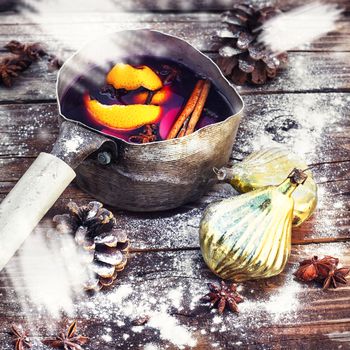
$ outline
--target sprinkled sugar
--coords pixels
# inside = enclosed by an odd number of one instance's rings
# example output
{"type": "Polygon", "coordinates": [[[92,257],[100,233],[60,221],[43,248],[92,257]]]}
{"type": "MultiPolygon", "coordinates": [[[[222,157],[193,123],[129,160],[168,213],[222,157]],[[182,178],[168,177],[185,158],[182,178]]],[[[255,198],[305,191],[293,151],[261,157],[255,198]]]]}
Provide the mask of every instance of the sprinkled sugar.
{"type": "Polygon", "coordinates": [[[77,136],[73,139],[65,140],[64,144],[65,150],[67,154],[76,152],[80,145],[81,146],[83,144],[84,140],[81,136],[77,136]]]}

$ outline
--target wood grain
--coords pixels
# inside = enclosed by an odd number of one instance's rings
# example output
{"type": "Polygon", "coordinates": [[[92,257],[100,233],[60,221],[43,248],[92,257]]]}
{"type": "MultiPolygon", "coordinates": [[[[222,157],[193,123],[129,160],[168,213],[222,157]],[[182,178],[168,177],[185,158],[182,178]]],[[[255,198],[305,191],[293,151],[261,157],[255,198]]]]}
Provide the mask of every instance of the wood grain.
{"type": "MultiPolygon", "coordinates": [[[[95,36],[107,32],[116,31],[124,29],[147,28],[164,31],[170,34],[183,37],[201,50],[208,52],[216,50],[218,41],[215,37],[218,30],[224,29],[226,25],[222,23],[220,13],[135,13],[116,12],[106,13],[96,13],[82,12],[77,17],[75,13],[46,13],[45,16],[30,14],[4,16],[0,28],[0,43],[1,47],[15,36],[19,39],[43,42],[53,50],[77,49],[85,42],[92,39],[84,34],[88,30],[93,32],[95,36]],[[201,34],[197,36],[199,30],[201,34]]],[[[306,51],[350,51],[349,43],[350,27],[345,15],[337,22],[336,29],[308,44],[293,50],[306,51]]]]}
{"type": "MultiPolygon", "coordinates": [[[[176,249],[199,248],[198,227],[202,213],[206,206],[213,201],[237,194],[229,186],[223,185],[218,185],[199,202],[190,204],[178,209],[166,212],[158,213],[142,214],[123,212],[110,208],[116,214],[118,227],[125,230],[134,236],[132,240],[133,249],[149,250],[156,249],[176,249]],[[154,233],[150,236],[148,232],[154,233]]],[[[323,199],[331,207],[318,208],[314,216],[299,227],[293,229],[292,244],[308,244],[318,242],[325,243],[335,241],[347,241],[349,237],[350,224],[348,195],[334,195],[327,193],[323,199]],[[334,203],[342,203],[340,208],[334,208],[334,203]]],[[[69,201],[73,200],[81,205],[95,199],[73,185],[71,185],[63,194],[50,211],[38,228],[44,231],[54,228],[51,219],[54,215],[66,212],[66,206],[69,201]]],[[[4,197],[13,186],[14,182],[1,182],[0,187],[0,200],[4,197]]],[[[324,186],[320,185],[318,190],[323,191],[324,186]]]]}
{"type": "MultiPolygon", "coordinates": [[[[84,10],[91,12],[106,12],[123,10],[137,12],[156,12],[179,11],[177,12],[220,11],[232,9],[232,2],[219,0],[170,0],[125,0],[121,2],[114,0],[105,0],[102,7],[93,0],[84,0],[84,10]]],[[[43,1],[31,0],[24,1],[20,0],[13,1],[19,4],[18,9],[21,11],[29,11],[35,13],[39,12],[47,14],[51,12],[58,13],[67,11],[68,7],[72,13],[83,12],[79,2],[75,3],[65,2],[63,7],[62,3],[52,4],[48,4],[43,1]]],[[[286,10],[311,2],[312,0],[303,1],[301,0],[272,0],[266,4],[276,6],[286,10]]],[[[329,0],[328,3],[335,4],[342,7],[345,11],[349,12],[349,5],[347,0],[329,0]]],[[[267,3],[253,2],[257,6],[263,6],[267,3]]]]}
{"type": "MultiPolygon", "coordinates": [[[[289,63],[287,67],[281,71],[277,78],[269,82],[263,86],[250,86],[238,87],[239,93],[244,94],[289,93],[294,92],[298,93],[313,92],[350,92],[350,61],[348,52],[339,52],[335,53],[329,52],[322,53],[308,52],[303,53],[291,52],[289,55],[289,63]]],[[[38,101],[46,101],[50,102],[56,99],[55,90],[56,72],[49,72],[46,61],[35,64],[22,74],[20,78],[14,82],[13,88],[17,90],[15,95],[11,89],[2,89],[1,103],[16,103],[38,101]]],[[[216,53],[208,55],[215,60],[217,57],[216,53]]]]}
{"type": "MultiPolygon", "coordinates": [[[[214,51],[218,48],[213,39],[218,28],[219,14],[175,14],[171,15],[159,14],[152,15],[148,14],[133,15],[120,13],[104,15],[102,21],[101,16],[84,13],[80,16],[65,14],[49,14],[45,16],[5,16],[5,22],[0,25],[0,47],[4,45],[15,37],[19,40],[25,42],[40,42],[45,44],[49,51],[59,55],[64,59],[68,57],[85,42],[92,39],[86,37],[85,33],[90,30],[96,36],[104,33],[123,29],[150,28],[163,31],[172,35],[178,36],[188,41],[200,50],[208,52],[213,59],[218,58],[214,51]],[[197,31],[202,32],[199,37],[197,31]]],[[[307,51],[290,53],[288,65],[276,79],[261,87],[243,87],[239,90],[243,93],[300,92],[307,91],[349,91],[350,60],[349,55],[349,22],[344,20],[339,23],[339,31],[333,32],[307,47],[307,51]]],[[[15,83],[16,95],[12,94],[11,90],[3,89],[2,101],[16,102],[38,100],[55,100],[55,92],[54,85],[57,73],[49,72],[45,61],[34,65],[15,83]]],[[[220,24],[219,29],[224,27],[220,24]]]]}
{"type": "MultiPolygon", "coordinates": [[[[293,280],[292,273],[296,270],[299,261],[308,257],[315,251],[321,256],[328,253],[329,249],[339,250],[339,244],[329,244],[322,249],[318,246],[295,246],[286,269],[280,276],[257,282],[246,282],[240,292],[246,300],[240,306],[241,313],[237,315],[226,312],[222,317],[217,317],[215,312],[209,312],[208,306],[196,300],[207,292],[206,283],[218,281],[206,267],[198,250],[177,252],[152,252],[133,255],[115,288],[116,295],[120,286],[131,285],[133,293],[122,301],[126,306],[129,299],[141,313],[147,300],[153,298],[168,306],[169,313],[175,316],[184,328],[186,326],[197,343],[197,349],[209,349],[213,348],[230,349],[235,347],[257,349],[277,349],[284,348],[313,349],[313,345],[320,349],[330,349],[342,344],[346,346],[350,331],[349,316],[350,299],[348,286],[334,290],[324,291],[314,284],[305,285],[293,280]],[[179,306],[174,306],[167,296],[169,292],[181,286],[184,297],[179,306]]],[[[131,324],[135,316],[125,316],[126,311],[122,311],[113,318],[108,318],[104,321],[97,315],[91,315],[89,309],[83,308],[77,316],[79,327],[85,334],[92,337],[92,342],[86,349],[110,350],[110,344],[101,337],[110,327],[113,340],[121,349],[132,349],[151,343],[163,348],[178,349],[172,343],[165,340],[149,325],[133,328],[131,324]],[[127,340],[123,339],[123,334],[129,334],[127,340]]],[[[0,317],[3,321],[0,333],[0,342],[9,344],[9,338],[5,331],[12,322],[18,322],[27,316],[18,305],[10,288],[4,288],[12,283],[3,272],[1,278],[0,290],[6,297],[0,299],[0,317]]],[[[34,304],[31,316],[41,330],[40,334],[50,334],[51,330],[40,317],[42,313],[37,310],[34,304]]],[[[341,252],[344,264],[350,264],[350,245],[342,245],[341,252]]],[[[8,268],[16,269],[21,252],[13,260],[8,268]]],[[[105,309],[107,297],[102,294],[100,308],[105,309]]],[[[86,296],[77,301],[77,306],[91,300],[86,296]]],[[[19,269],[15,281],[20,284],[23,277],[19,269]]],[[[29,300],[28,308],[32,306],[29,300]]]]}
{"type": "MultiPolygon", "coordinates": [[[[349,99],[349,94],[332,93],[322,94],[301,94],[251,95],[244,96],[245,105],[244,114],[239,130],[233,152],[233,158],[242,159],[254,150],[265,146],[285,146],[303,155],[309,164],[348,161],[350,149],[350,119],[342,117],[350,114],[349,99]],[[282,128],[272,129],[268,127],[275,122],[284,121],[289,118],[297,123],[294,128],[286,130],[282,128]],[[322,152],[322,160],[318,157],[322,152]]],[[[23,104],[0,105],[0,120],[1,124],[0,134],[2,141],[0,145],[0,154],[1,158],[22,157],[36,157],[40,151],[48,151],[57,136],[58,128],[58,115],[56,103],[23,104]]],[[[13,179],[18,179],[18,173],[13,179]]]]}
{"type": "MultiPolygon", "coordinates": [[[[264,127],[277,117],[290,116],[301,123],[305,123],[305,117],[294,111],[295,106],[301,105],[307,98],[312,102],[310,108],[313,114],[323,113],[329,108],[331,114],[344,115],[349,113],[348,94],[284,94],[282,95],[263,95],[245,96],[246,104],[245,117],[242,122],[233,151],[233,158],[241,159],[255,149],[268,146],[285,146],[306,156],[309,164],[322,162],[314,168],[315,178],[320,185],[321,200],[316,214],[302,226],[294,230],[293,239],[294,243],[324,242],[330,240],[346,240],[349,234],[349,218],[348,214],[349,192],[348,188],[350,167],[349,158],[350,141],[348,132],[349,120],[337,117],[334,122],[328,121],[321,133],[312,129],[316,126],[307,124],[300,128],[309,136],[314,132],[315,138],[310,149],[300,148],[293,137],[294,129],[282,134],[286,137],[279,143],[272,139],[279,132],[267,133],[264,127]],[[256,135],[264,135],[263,144],[255,140],[256,135]],[[323,153],[323,159],[319,159],[319,153],[323,153]]],[[[1,191],[3,197],[23,173],[40,151],[49,151],[57,135],[56,104],[31,104],[27,105],[0,105],[0,122],[6,132],[0,133],[4,141],[0,146],[2,170],[2,182],[1,191]]],[[[155,215],[151,215],[155,220],[151,220],[149,215],[138,215],[124,214],[119,221],[120,226],[132,231],[141,226],[159,232],[159,237],[163,237],[162,232],[169,230],[173,232],[168,238],[155,240],[144,234],[143,230],[138,230],[138,237],[135,243],[137,248],[182,248],[187,246],[198,247],[197,230],[200,215],[206,204],[214,200],[232,195],[232,191],[225,185],[217,188],[202,199],[200,203],[194,204],[182,214],[177,211],[172,212],[168,218],[159,218],[155,215]],[[183,225],[175,226],[173,219],[180,215],[183,225]],[[195,221],[195,225],[186,229],[188,221],[195,221]]],[[[53,212],[62,211],[68,200],[72,197],[81,203],[93,199],[73,186],[63,194],[53,212]]],[[[297,131],[297,142],[301,138],[297,131]]]]}
{"type": "MultiPolygon", "coordinates": [[[[344,8],[345,12],[335,31],[307,46],[297,48],[289,53],[289,64],[278,78],[261,87],[240,87],[246,106],[231,160],[232,165],[259,147],[283,145],[306,157],[308,164],[315,165],[313,170],[319,189],[319,203],[316,213],[301,226],[293,230],[293,249],[286,270],[279,276],[263,281],[243,283],[241,294],[247,299],[240,307],[241,315],[225,314],[221,319],[196,300],[206,292],[206,282],[219,280],[204,266],[198,247],[198,225],[202,213],[208,203],[237,194],[228,184],[216,184],[201,200],[171,211],[158,213],[140,214],[115,211],[118,226],[128,232],[134,252],[125,271],[121,273],[116,286],[106,293],[101,294],[99,303],[87,295],[75,302],[97,303],[105,312],[90,313],[86,307],[78,307],[79,328],[93,340],[86,350],[135,349],[151,344],[160,349],[179,349],[173,343],[165,340],[158,330],[149,325],[136,329],[131,326],[132,317],[123,310],[108,318],[106,316],[113,307],[108,301],[108,293],[116,296],[123,286],[131,286],[133,290],[132,301],[141,313],[144,301],[154,298],[159,305],[165,305],[178,324],[187,329],[196,341],[195,349],[305,349],[309,350],[350,349],[350,286],[324,292],[315,285],[302,285],[294,281],[292,275],[301,260],[316,254],[320,256],[331,254],[340,257],[344,265],[350,265],[350,121],[349,117],[350,85],[350,40],[349,1],[331,0],[344,8]],[[168,293],[182,287],[181,306],[173,306],[168,293]],[[289,119],[297,123],[291,128],[286,128],[283,122],[289,119]],[[111,334],[113,342],[108,342],[107,334],[111,334]]],[[[92,36],[109,31],[146,27],[163,31],[183,38],[216,60],[217,46],[212,38],[217,28],[224,28],[219,22],[220,12],[233,6],[231,1],[207,0],[174,1],[126,0],[122,2],[111,0],[105,1],[103,6],[93,0],[86,0],[83,7],[80,2],[50,3],[43,1],[28,1],[31,7],[2,14],[0,18],[0,47],[12,39],[45,43],[50,51],[66,58],[92,36]]],[[[48,73],[46,62],[40,62],[27,70],[11,89],[0,88],[0,199],[4,198],[41,150],[49,152],[57,135],[57,108],[55,100],[56,72],[48,73]]],[[[36,327],[33,334],[51,335],[53,324],[66,324],[69,317],[63,315],[60,320],[54,320],[28,299],[18,297],[19,293],[28,293],[26,289],[15,292],[8,271],[15,270],[14,276],[19,283],[25,279],[17,264],[23,257],[21,250],[11,261],[7,272],[0,272],[0,340],[2,350],[12,350],[11,339],[7,333],[12,322],[25,323],[31,320],[36,327]]],[[[37,228],[36,234],[46,234],[53,231],[52,216],[63,212],[68,201],[73,200],[82,205],[93,199],[72,183],[37,228]]],[[[306,2],[303,1],[278,0],[272,2],[287,9],[306,2]]],[[[129,301],[125,300],[114,307],[127,307],[129,301]]],[[[0,48],[0,55],[6,53],[0,48]]]]}
{"type": "MultiPolygon", "coordinates": [[[[17,11],[35,13],[59,13],[66,12],[68,8],[74,14],[84,11],[93,13],[96,12],[108,13],[112,11],[118,11],[147,12],[188,12],[209,11],[214,12],[228,10],[232,8],[232,2],[219,0],[166,0],[125,0],[121,2],[114,0],[105,0],[102,6],[94,0],[85,0],[83,10],[80,2],[67,2],[48,3],[44,1],[32,0],[11,0],[12,3],[18,4],[17,11]]],[[[306,3],[312,2],[312,0],[303,1],[301,0],[275,0],[267,2],[253,2],[256,6],[273,5],[287,10],[306,3]]],[[[345,12],[349,12],[349,5],[347,0],[329,0],[328,3],[335,4],[343,8],[345,12]]],[[[14,7],[2,5],[0,9],[7,9],[10,11],[14,7]]]]}

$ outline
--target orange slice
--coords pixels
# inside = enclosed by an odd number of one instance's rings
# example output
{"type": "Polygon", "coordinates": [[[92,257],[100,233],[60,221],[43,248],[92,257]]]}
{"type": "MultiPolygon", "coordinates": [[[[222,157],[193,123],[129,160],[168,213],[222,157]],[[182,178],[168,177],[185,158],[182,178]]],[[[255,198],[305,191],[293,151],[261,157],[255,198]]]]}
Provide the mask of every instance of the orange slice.
{"type": "Polygon", "coordinates": [[[87,110],[93,119],[100,124],[110,128],[124,130],[130,130],[135,129],[144,125],[157,122],[161,113],[161,107],[153,105],[144,105],[140,104],[130,105],[104,105],[96,100],[91,100],[87,93],[84,97],[84,103],[87,110]]]}
{"type": "Polygon", "coordinates": [[[135,90],[141,87],[145,88],[152,91],[160,89],[162,86],[162,81],[158,76],[152,69],[147,66],[142,66],[136,68],[128,64],[118,63],[110,70],[106,78],[107,83],[113,85],[117,89],[135,90]]]}

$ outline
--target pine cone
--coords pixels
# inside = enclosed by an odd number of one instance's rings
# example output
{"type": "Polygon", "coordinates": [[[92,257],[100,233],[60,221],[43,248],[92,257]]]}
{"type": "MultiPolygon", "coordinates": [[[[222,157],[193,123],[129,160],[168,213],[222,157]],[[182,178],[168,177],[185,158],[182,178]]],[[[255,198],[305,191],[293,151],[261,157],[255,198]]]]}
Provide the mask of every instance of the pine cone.
{"type": "Polygon", "coordinates": [[[68,214],[57,215],[52,219],[56,224],[58,230],[63,233],[68,233],[73,235],[77,244],[83,248],[87,256],[87,264],[89,279],[85,284],[85,289],[97,291],[106,286],[112,285],[116,278],[118,272],[123,270],[127,262],[128,255],[129,241],[125,232],[116,227],[116,221],[113,213],[104,208],[101,202],[92,201],[87,205],[79,207],[76,203],[71,202],[67,205],[69,212],[68,214]]]}
{"type": "Polygon", "coordinates": [[[222,20],[227,26],[227,28],[218,32],[217,35],[220,40],[219,57],[217,63],[222,70],[224,75],[230,78],[236,85],[241,85],[247,82],[251,82],[255,84],[264,84],[268,78],[275,78],[278,68],[287,61],[287,53],[285,52],[276,55],[261,43],[258,40],[262,24],[272,17],[282,12],[274,7],[267,7],[260,9],[244,3],[235,5],[232,10],[222,14],[222,20]]]}

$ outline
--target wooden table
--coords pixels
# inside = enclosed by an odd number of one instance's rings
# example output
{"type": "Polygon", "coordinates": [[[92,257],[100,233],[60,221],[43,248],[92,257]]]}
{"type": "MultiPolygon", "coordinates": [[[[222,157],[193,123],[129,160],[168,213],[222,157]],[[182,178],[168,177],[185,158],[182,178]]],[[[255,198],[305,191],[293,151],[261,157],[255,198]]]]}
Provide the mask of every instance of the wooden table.
{"type": "MultiPolygon", "coordinates": [[[[7,269],[0,274],[0,349],[11,349],[11,338],[7,333],[12,323],[31,324],[33,335],[51,335],[55,324],[67,325],[75,316],[79,322],[79,330],[92,339],[86,349],[175,349],[179,348],[216,349],[350,349],[350,286],[324,291],[314,284],[303,285],[295,281],[292,274],[301,260],[309,256],[330,254],[339,257],[344,265],[350,265],[350,117],[350,5],[347,0],[329,2],[341,3],[345,10],[337,30],[307,46],[289,52],[289,65],[276,79],[261,87],[239,87],[246,107],[232,155],[232,161],[239,161],[252,151],[264,146],[282,144],[303,155],[309,164],[316,164],[314,172],[319,188],[319,206],[312,218],[293,231],[292,255],[284,272],[277,277],[262,281],[244,283],[239,290],[245,299],[239,315],[226,313],[220,318],[197,299],[207,291],[206,283],[219,281],[210,273],[202,260],[198,245],[198,225],[201,214],[208,203],[235,193],[228,185],[217,185],[199,201],[173,211],[155,214],[139,214],[114,211],[119,226],[128,232],[134,252],[114,288],[97,296],[80,296],[76,302],[76,315],[63,315],[56,320],[26,297],[25,267],[19,268],[19,262],[28,266],[39,256],[23,256],[23,249],[12,259],[7,269]],[[267,132],[266,126],[287,118],[295,120],[299,127],[286,131],[267,132]],[[151,321],[143,326],[135,326],[131,323],[136,317],[151,313],[151,321]]],[[[100,33],[129,28],[153,28],[184,38],[214,59],[217,55],[212,45],[212,35],[220,27],[220,12],[230,7],[230,1],[199,0],[173,1],[129,0],[89,1],[30,2],[30,6],[20,6],[17,13],[10,9],[0,14],[0,48],[13,39],[25,42],[42,42],[53,52],[66,58],[84,42],[100,33]]],[[[29,68],[12,88],[0,87],[0,196],[4,197],[41,151],[50,151],[57,134],[57,107],[55,97],[56,72],[49,72],[43,62],[29,68]]],[[[35,234],[43,237],[52,232],[52,215],[64,212],[66,203],[71,200],[83,205],[93,199],[73,184],[63,194],[39,226],[35,234]]],[[[44,266],[35,273],[50,285],[56,276],[47,275],[44,266]]],[[[275,4],[288,8],[304,1],[276,0],[275,4]]]]}

